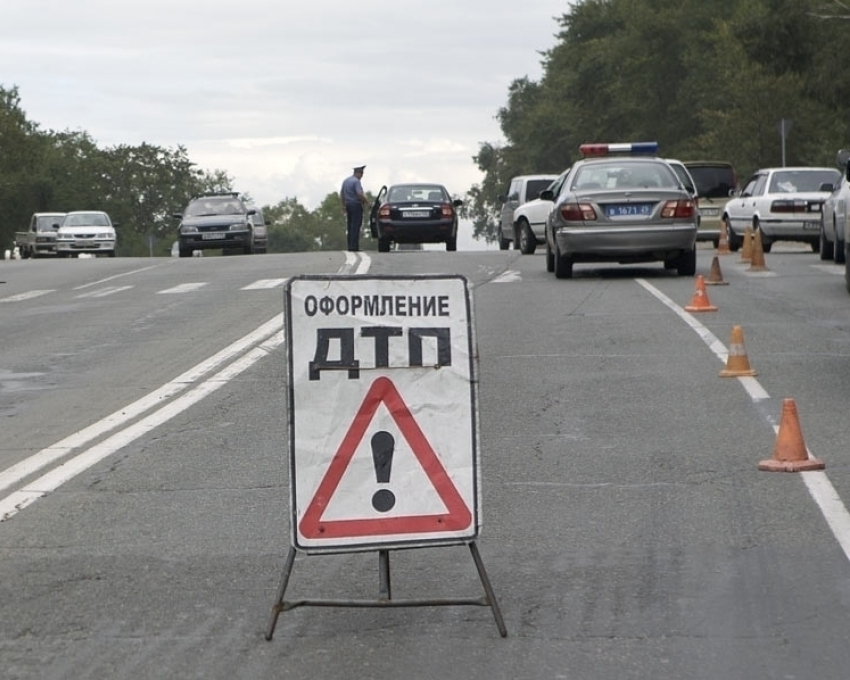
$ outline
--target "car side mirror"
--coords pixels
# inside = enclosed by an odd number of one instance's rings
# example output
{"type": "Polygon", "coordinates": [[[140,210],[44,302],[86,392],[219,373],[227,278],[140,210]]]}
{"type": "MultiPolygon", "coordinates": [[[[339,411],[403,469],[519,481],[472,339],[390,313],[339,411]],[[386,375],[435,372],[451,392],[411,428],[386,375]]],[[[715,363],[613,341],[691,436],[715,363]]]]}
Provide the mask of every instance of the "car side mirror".
{"type": "Polygon", "coordinates": [[[819,191],[824,192],[830,192],[834,191],[834,187],[835,188],[833,184],[828,182],[823,182],[819,187],[819,191]]]}
{"type": "Polygon", "coordinates": [[[120,226],[120,223],[118,222],[112,222],[112,227],[114,228],[120,226]]]}
{"type": "Polygon", "coordinates": [[[173,218],[178,219],[182,219],[182,217],[183,217],[181,213],[173,213],[172,216],[173,218]]]}
{"type": "Polygon", "coordinates": [[[247,211],[247,215],[255,215],[256,213],[256,209],[250,209],[247,211]]]}
{"type": "Polygon", "coordinates": [[[501,203],[503,203],[507,201],[507,197],[504,195],[499,195],[498,197],[497,195],[497,200],[501,203]]]}
{"type": "Polygon", "coordinates": [[[459,199],[455,199],[452,204],[455,207],[461,207],[463,204],[463,200],[459,199]]]}
{"type": "Polygon", "coordinates": [[[541,200],[554,201],[554,193],[551,189],[546,189],[538,193],[541,200]]]}
{"type": "Polygon", "coordinates": [[[61,227],[60,226],[57,222],[50,226],[52,226],[52,229],[57,230],[61,227]]]}

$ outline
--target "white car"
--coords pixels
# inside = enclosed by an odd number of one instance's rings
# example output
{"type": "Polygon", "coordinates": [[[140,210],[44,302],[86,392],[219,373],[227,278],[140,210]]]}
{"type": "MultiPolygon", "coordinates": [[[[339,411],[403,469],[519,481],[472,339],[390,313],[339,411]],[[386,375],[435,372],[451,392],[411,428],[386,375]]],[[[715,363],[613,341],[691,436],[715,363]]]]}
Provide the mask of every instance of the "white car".
{"type": "Polygon", "coordinates": [[[838,264],[845,263],[845,249],[847,229],[848,207],[850,203],[850,181],[848,181],[848,161],[850,161],[850,150],[840,150],[837,155],[837,164],[845,173],[838,182],[833,185],[832,192],[823,204],[821,218],[820,249],[820,260],[827,260],[833,259],[838,264]]]}
{"type": "Polygon", "coordinates": [[[74,211],[66,214],[57,231],[56,247],[57,255],[64,258],[79,253],[104,254],[110,257],[115,257],[116,234],[115,229],[116,224],[112,222],[107,213],[100,211],[74,211]]]}
{"type": "Polygon", "coordinates": [[[757,170],[748,180],[740,193],[726,203],[723,214],[728,228],[728,242],[730,250],[735,251],[741,247],[746,226],[759,230],[764,252],[769,252],[773,243],[777,241],[794,241],[808,243],[814,252],[819,249],[822,205],[831,193],[831,186],[837,183],[841,175],[837,169],[825,167],[776,167],[757,170]]]}
{"type": "MultiPolygon", "coordinates": [[[[547,217],[553,205],[553,199],[536,198],[524,203],[514,210],[513,216],[514,222],[514,231],[517,236],[518,242],[517,246],[522,254],[533,254],[538,244],[545,244],[545,226],[547,217]]],[[[557,196],[568,171],[567,169],[547,187],[546,191],[551,191],[553,196],[557,196]]]]}

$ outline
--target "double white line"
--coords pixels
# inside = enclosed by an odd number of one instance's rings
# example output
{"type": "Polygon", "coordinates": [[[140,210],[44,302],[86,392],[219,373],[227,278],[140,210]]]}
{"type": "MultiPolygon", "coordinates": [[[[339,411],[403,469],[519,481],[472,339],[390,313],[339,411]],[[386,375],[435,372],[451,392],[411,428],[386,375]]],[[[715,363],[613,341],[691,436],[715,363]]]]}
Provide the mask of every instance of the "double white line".
{"type": "MultiPolygon", "coordinates": [[[[176,416],[222,387],[278,347],[284,342],[282,312],[206,360],[142,398],[12,466],[0,472],[0,508],[0,522],[7,520],[26,507],[105,458],[176,416]],[[38,472],[98,438],[127,424],[127,426],[95,445],[61,463],[44,474],[9,493],[5,490],[15,487],[38,472]],[[221,365],[226,366],[210,377],[203,378],[221,365]],[[191,387],[197,385],[178,398],[173,398],[191,387]]],[[[371,261],[367,254],[346,252],[346,263],[339,271],[354,270],[357,275],[368,271],[371,261]]]]}
{"type": "Polygon", "coordinates": [[[226,384],[284,342],[283,317],[281,313],[256,329],[196,366],[142,398],[12,466],[0,472],[0,492],[3,493],[39,471],[103,435],[127,424],[154,408],[158,409],[9,494],[0,498],[0,522],[7,520],[24,508],[123,447],[166,422],[226,384]],[[200,381],[212,371],[236,358],[237,359],[178,398],[170,400],[200,381]]]}

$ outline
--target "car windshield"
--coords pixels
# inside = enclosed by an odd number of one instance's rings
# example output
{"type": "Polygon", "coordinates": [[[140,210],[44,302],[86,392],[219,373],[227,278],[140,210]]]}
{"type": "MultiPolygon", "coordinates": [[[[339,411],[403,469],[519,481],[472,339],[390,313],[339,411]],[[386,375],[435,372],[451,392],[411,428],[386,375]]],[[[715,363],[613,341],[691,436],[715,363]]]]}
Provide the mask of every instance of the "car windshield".
{"type": "Polygon", "coordinates": [[[54,224],[61,224],[64,216],[62,215],[53,215],[51,216],[40,216],[36,218],[37,231],[52,231],[54,224]]]}
{"type": "Polygon", "coordinates": [[[719,166],[687,166],[689,171],[696,185],[698,196],[706,198],[728,198],[731,191],[736,189],[735,174],[731,166],[717,165],[719,166]]]}
{"type": "Polygon", "coordinates": [[[666,164],[649,161],[627,161],[613,159],[609,161],[594,162],[585,164],[578,168],[571,184],[572,190],[585,191],[605,189],[615,190],[619,189],[658,188],[673,189],[679,187],[679,180],[670,168],[666,164]]]}
{"type": "Polygon", "coordinates": [[[77,214],[70,214],[65,217],[63,225],[67,227],[84,226],[109,226],[109,221],[107,217],[104,213],[81,213],[77,214]]]}
{"type": "Polygon", "coordinates": [[[203,199],[197,199],[189,203],[184,214],[188,217],[243,214],[247,211],[238,199],[228,198],[205,198],[203,199]]]}
{"type": "Polygon", "coordinates": [[[818,192],[823,183],[836,184],[841,174],[838,170],[804,170],[784,170],[773,173],[770,182],[768,193],[818,192]]]}
{"type": "Polygon", "coordinates": [[[447,202],[449,198],[445,189],[438,185],[412,184],[406,185],[397,185],[390,188],[388,192],[388,202],[400,202],[416,201],[423,202],[447,202]]]}

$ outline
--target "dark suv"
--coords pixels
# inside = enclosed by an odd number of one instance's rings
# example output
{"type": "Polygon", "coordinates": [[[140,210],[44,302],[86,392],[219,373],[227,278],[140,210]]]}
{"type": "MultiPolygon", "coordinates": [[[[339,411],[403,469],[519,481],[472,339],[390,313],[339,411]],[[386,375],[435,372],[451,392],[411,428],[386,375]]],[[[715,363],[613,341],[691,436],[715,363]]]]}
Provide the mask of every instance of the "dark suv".
{"type": "Polygon", "coordinates": [[[255,253],[254,228],[252,217],[257,211],[252,208],[248,208],[235,191],[229,193],[204,195],[191,200],[182,214],[176,213],[174,217],[181,220],[178,231],[179,257],[190,257],[195,250],[217,249],[230,250],[236,249],[247,254],[255,253]]]}
{"type": "Polygon", "coordinates": [[[716,249],[719,243],[720,230],[723,226],[723,219],[724,209],[732,194],[737,188],[737,176],[731,163],[722,161],[686,161],[684,164],[695,182],[698,196],[700,219],[700,230],[701,240],[712,240],[716,249]]]}

